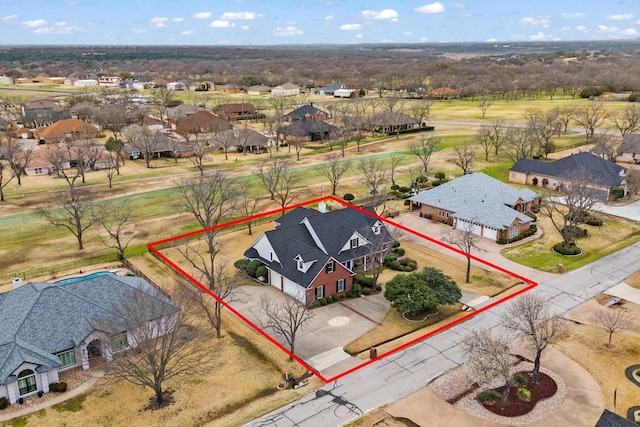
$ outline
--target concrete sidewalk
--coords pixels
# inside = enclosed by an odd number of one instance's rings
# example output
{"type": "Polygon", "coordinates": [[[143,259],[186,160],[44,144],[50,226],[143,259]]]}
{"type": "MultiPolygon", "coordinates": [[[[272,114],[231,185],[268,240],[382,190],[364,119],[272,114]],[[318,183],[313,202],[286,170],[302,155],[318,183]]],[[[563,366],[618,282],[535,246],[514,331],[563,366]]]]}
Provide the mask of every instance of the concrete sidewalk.
{"type": "MultiPolygon", "coordinates": [[[[553,347],[549,347],[543,354],[542,366],[553,371],[561,377],[566,387],[566,396],[559,409],[537,421],[526,425],[536,427],[560,426],[571,427],[590,427],[595,425],[604,409],[604,398],[597,382],[583,367],[553,347]]],[[[420,426],[463,427],[469,426],[488,427],[504,426],[504,424],[496,423],[473,415],[446,402],[435,395],[428,387],[424,388],[389,406],[385,411],[395,417],[407,418],[420,426]]],[[[531,354],[517,347],[514,352],[531,358],[531,354]]]]}

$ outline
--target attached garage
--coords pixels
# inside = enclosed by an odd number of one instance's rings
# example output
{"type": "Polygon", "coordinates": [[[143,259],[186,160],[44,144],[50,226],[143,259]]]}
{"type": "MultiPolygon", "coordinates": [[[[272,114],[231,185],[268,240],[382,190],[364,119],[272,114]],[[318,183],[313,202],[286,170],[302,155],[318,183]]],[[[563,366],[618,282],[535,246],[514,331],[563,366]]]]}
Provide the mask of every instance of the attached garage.
{"type": "Polygon", "coordinates": [[[493,228],[488,227],[484,226],[483,232],[482,236],[490,239],[494,241],[496,241],[498,236],[498,230],[493,228]]]}
{"type": "Polygon", "coordinates": [[[277,289],[294,298],[304,304],[306,304],[306,293],[304,289],[300,286],[292,281],[287,279],[280,274],[270,270],[271,285],[277,289]]]}
{"type": "Polygon", "coordinates": [[[456,229],[461,230],[466,232],[469,231],[474,234],[480,236],[482,236],[482,226],[465,220],[460,219],[456,219],[456,229]]]}

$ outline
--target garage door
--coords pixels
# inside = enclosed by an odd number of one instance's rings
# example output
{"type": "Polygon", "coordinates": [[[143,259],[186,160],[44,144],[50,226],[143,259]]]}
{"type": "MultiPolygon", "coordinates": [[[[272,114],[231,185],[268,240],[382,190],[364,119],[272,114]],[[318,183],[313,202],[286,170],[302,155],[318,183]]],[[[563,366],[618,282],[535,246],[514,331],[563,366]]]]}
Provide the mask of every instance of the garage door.
{"type": "Polygon", "coordinates": [[[481,236],[482,228],[480,225],[474,224],[470,222],[459,219],[458,218],[456,228],[465,232],[469,231],[474,234],[477,235],[481,236]]]}
{"type": "Polygon", "coordinates": [[[302,287],[295,283],[285,278],[284,277],[284,282],[283,291],[287,294],[304,304],[306,303],[306,298],[305,291],[302,287]]]}
{"type": "Polygon", "coordinates": [[[495,241],[497,238],[497,229],[490,228],[488,227],[484,227],[483,234],[483,236],[490,239],[495,241]]]}

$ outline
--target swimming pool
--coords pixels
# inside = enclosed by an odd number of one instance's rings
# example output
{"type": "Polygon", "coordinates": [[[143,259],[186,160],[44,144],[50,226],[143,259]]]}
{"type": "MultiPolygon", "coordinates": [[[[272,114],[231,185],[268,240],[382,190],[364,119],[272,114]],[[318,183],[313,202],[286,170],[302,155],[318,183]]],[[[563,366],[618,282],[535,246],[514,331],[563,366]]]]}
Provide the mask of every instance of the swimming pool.
{"type": "Polygon", "coordinates": [[[96,272],[84,276],[78,277],[74,277],[60,280],[55,282],[55,283],[60,284],[69,284],[78,282],[86,280],[105,275],[115,275],[114,273],[110,272],[96,272]]]}

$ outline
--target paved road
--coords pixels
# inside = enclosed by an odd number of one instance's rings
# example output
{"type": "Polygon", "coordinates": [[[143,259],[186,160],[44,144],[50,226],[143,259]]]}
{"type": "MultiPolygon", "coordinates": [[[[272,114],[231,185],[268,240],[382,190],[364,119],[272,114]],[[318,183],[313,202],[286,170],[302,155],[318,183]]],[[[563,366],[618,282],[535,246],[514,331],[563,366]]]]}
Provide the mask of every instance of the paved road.
{"type": "MultiPolygon", "coordinates": [[[[285,427],[290,426],[339,426],[375,408],[395,402],[418,390],[443,373],[463,363],[463,355],[458,344],[466,334],[479,327],[490,328],[499,328],[500,315],[504,309],[502,305],[481,313],[464,323],[455,326],[437,335],[370,365],[352,374],[326,385],[320,389],[286,406],[247,424],[252,427],[263,426],[285,427]]],[[[563,313],[620,282],[626,277],[640,269],[640,243],[636,243],[589,265],[559,276],[548,279],[538,286],[537,290],[548,296],[556,310],[563,313]]]]}

